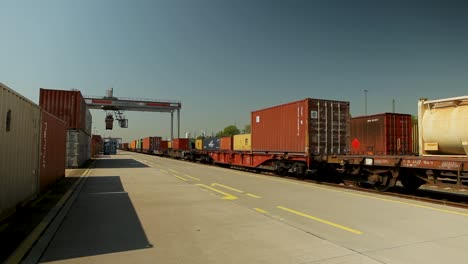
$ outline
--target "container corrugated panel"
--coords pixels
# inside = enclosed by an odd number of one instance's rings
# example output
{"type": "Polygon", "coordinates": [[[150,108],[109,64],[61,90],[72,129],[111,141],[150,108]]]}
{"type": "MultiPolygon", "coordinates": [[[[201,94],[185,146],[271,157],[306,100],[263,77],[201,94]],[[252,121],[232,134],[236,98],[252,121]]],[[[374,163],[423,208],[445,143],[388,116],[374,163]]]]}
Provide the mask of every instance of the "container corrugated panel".
{"type": "Polygon", "coordinates": [[[122,150],[128,150],[129,146],[129,143],[123,143],[122,146],[122,150]]]}
{"type": "Polygon", "coordinates": [[[40,108],[35,104],[6,86],[0,83],[0,219],[14,210],[15,206],[32,198],[38,193],[39,189],[40,118],[41,114],[40,108]]]}
{"type": "Polygon", "coordinates": [[[229,137],[221,137],[220,140],[220,150],[232,150],[233,146],[233,137],[231,136],[227,136],[229,137]]]}
{"type": "Polygon", "coordinates": [[[172,143],[172,147],[173,149],[184,150],[189,150],[189,139],[187,138],[175,138],[172,143]]]}
{"type": "Polygon", "coordinates": [[[40,88],[40,104],[41,108],[65,121],[67,123],[68,129],[81,130],[90,135],[91,133],[91,126],[92,120],[91,115],[84,99],[80,91],[53,90],[49,89],[44,89],[40,88]]]}
{"type": "Polygon", "coordinates": [[[45,111],[42,111],[41,128],[41,141],[40,164],[40,186],[41,190],[65,176],[66,148],[67,128],[66,123],[62,120],[45,111]]]}
{"type": "Polygon", "coordinates": [[[163,138],[159,137],[151,137],[151,141],[150,152],[154,152],[152,151],[159,149],[161,143],[161,139],[163,138]]]}
{"type": "Polygon", "coordinates": [[[303,153],[308,155],[331,154],[346,154],[349,150],[348,144],[349,138],[349,102],[307,98],[302,100],[276,106],[251,112],[251,119],[252,150],[258,152],[274,152],[303,153]]]}
{"type": "Polygon", "coordinates": [[[160,149],[163,150],[167,150],[169,147],[169,143],[170,141],[165,140],[161,140],[160,143],[160,149]]]}
{"type": "Polygon", "coordinates": [[[143,152],[149,152],[151,149],[151,137],[147,137],[142,139],[142,148],[143,152]]]}
{"type": "Polygon", "coordinates": [[[216,137],[213,137],[209,138],[205,138],[203,141],[203,149],[206,150],[211,151],[215,151],[220,149],[220,138],[216,137]]]}
{"type": "Polygon", "coordinates": [[[233,150],[238,151],[250,151],[251,149],[251,134],[241,134],[237,135],[234,135],[233,138],[233,150]]]}
{"type": "Polygon", "coordinates": [[[419,135],[418,124],[417,120],[412,122],[412,151],[415,155],[419,154],[419,135]]]}
{"type": "Polygon", "coordinates": [[[91,137],[82,130],[67,130],[67,147],[66,168],[77,168],[83,166],[85,162],[90,159],[91,151],[90,147],[91,143],[91,137]]]}
{"type": "Polygon", "coordinates": [[[381,155],[409,155],[413,153],[412,148],[412,122],[411,115],[407,114],[391,113],[382,113],[380,114],[356,117],[351,119],[350,146],[350,154],[381,155]]]}
{"type": "Polygon", "coordinates": [[[99,135],[92,135],[91,142],[91,156],[98,155],[99,153],[103,151],[103,140],[101,136],[99,135]]]}

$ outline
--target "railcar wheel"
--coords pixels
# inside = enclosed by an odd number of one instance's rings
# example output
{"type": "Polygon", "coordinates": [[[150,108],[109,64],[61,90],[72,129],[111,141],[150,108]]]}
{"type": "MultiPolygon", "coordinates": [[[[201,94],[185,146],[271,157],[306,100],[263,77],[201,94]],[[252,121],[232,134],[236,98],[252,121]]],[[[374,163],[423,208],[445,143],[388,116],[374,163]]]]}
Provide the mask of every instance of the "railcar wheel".
{"type": "Polygon", "coordinates": [[[393,176],[391,172],[384,172],[386,173],[376,174],[377,173],[371,174],[368,178],[368,182],[378,191],[384,192],[395,186],[396,182],[396,180],[393,176]]]}
{"type": "Polygon", "coordinates": [[[410,191],[414,191],[418,189],[419,187],[425,183],[425,181],[420,178],[418,178],[423,176],[421,172],[412,171],[408,171],[399,177],[399,180],[401,183],[405,188],[406,189],[410,191]]]}

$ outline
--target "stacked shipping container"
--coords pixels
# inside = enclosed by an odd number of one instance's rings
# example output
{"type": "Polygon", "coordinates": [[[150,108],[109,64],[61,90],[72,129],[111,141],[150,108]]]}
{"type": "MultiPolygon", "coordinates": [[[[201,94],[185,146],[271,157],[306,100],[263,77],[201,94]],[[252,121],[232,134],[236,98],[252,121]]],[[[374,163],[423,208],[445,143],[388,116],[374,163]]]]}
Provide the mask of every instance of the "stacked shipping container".
{"type": "Polygon", "coordinates": [[[91,153],[91,149],[90,145],[91,141],[90,137],[91,133],[92,116],[80,91],[51,90],[49,89],[40,89],[40,105],[43,109],[65,121],[68,130],[67,135],[67,159],[66,163],[67,167],[81,167],[90,157],[91,153]]]}

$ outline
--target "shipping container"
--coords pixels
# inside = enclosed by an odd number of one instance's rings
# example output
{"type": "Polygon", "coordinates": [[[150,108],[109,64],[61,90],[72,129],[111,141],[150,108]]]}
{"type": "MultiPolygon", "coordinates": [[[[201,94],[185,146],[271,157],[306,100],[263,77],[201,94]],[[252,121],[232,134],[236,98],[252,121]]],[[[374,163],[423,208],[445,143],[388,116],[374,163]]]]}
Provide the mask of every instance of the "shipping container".
{"type": "Polygon", "coordinates": [[[412,125],[412,153],[416,155],[420,153],[419,150],[419,135],[418,126],[418,122],[417,120],[413,120],[412,125]]]}
{"type": "Polygon", "coordinates": [[[129,147],[129,143],[122,143],[122,150],[123,150],[127,151],[129,147]]]}
{"type": "Polygon", "coordinates": [[[220,149],[220,138],[216,137],[209,137],[211,138],[207,138],[203,139],[203,150],[212,151],[216,151],[220,149]]]}
{"type": "Polygon", "coordinates": [[[435,100],[420,99],[418,107],[419,148],[421,155],[457,155],[468,156],[468,95],[459,97],[435,100]]]}
{"type": "Polygon", "coordinates": [[[80,130],[91,136],[91,127],[92,119],[91,114],[80,91],[54,90],[41,88],[40,93],[39,104],[42,109],[65,121],[67,125],[67,129],[80,130]]]}
{"type": "Polygon", "coordinates": [[[220,150],[232,150],[233,146],[233,137],[231,136],[227,136],[229,137],[221,137],[220,140],[220,150]]]}
{"type": "Polygon", "coordinates": [[[251,134],[241,134],[237,135],[234,135],[233,138],[233,150],[238,151],[250,151],[251,149],[251,134]]]}
{"type": "Polygon", "coordinates": [[[383,113],[371,115],[351,118],[350,133],[350,154],[365,155],[409,155],[413,154],[412,149],[412,120],[411,115],[407,114],[391,113],[383,113]]]}
{"type": "Polygon", "coordinates": [[[91,138],[88,134],[81,130],[67,130],[67,147],[66,168],[76,168],[81,167],[90,159],[91,151],[91,138]]]}
{"type": "Polygon", "coordinates": [[[151,154],[155,149],[159,149],[160,148],[161,140],[163,138],[159,137],[151,137],[151,145],[150,150],[151,148],[151,154]]]}
{"type": "Polygon", "coordinates": [[[170,141],[165,140],[161,140],[160,143],[160,149],[163,150],[167,150],[169,147],[169,143],[170,141]]]}
{"type": "Polygon", "coordinates": [[[39,188],[40,119],[41,115],[40,108],[35,104],[6,86],[0,83],[0,219],[12,212],[16,206],[33,198],[37,195],[39,188]]]}
{"type": "Polygon", "coordinates": [[[161,137],[148,137],[143,139],[142,140],[142,151],[146,153],[151,153],[160,146],[161,137]]]}
{"type": "Polygon", "coordinates": [[[99,153],[103,152],[103,140],[101,136],[99,135],[92,135],[91,142],[91,156],[94,156],[99,154],[99,153]]]}
{"type": "Polygon", "coordinates": [[[167,144],[169,149],[172,149],[173,148],[172,144],[173,142],[172,141],[168,141],[167,144]]]}
{"type": "Polygon", "coordinates": [[[136,152],[142,152],[142,148],[143,144],[141,143],[143,143],[143,139],[137,139],[136,142],[136,152]]]}
{"type": "Polygon", "coordinates": [[[187,138],[174,138],[172,142],[172,148],[178,150],[189,150],[190,148],[189,143],[189,139],[187,138]]]}
{"type": "Polygon", "coordinates": [[[41,136],[40,169],[40,189],[42,190],[49,185],[55,182],[61,178],[65,177],[66,148],[67,130],[67,124],[62,120],[45,111],[42,111],[41,122],[41,136]]]}
{"type": "Polygon", "coordinates": [[[104,138],[104,146],[103,151],[104,155],[116,155],[117,153],[117,147],[118,143],[117,139],[113,138],[104,138]]]}
{"type": "Polygon", "coordinates": [[[196,139],[195,142],[195,149],[199,150],[203,150],[203,139],[199,138],[201,139],[196,139]]]}
{"type": "Polygon", "coordinates": [[[333,154],[346,154],[349,150],[348,146],[349,136],[349,102],[307,98],[302,100],[276,106],[251,112],[251,119],[252,150],[258,152],[302,153],[308,155],[333,154]]]}

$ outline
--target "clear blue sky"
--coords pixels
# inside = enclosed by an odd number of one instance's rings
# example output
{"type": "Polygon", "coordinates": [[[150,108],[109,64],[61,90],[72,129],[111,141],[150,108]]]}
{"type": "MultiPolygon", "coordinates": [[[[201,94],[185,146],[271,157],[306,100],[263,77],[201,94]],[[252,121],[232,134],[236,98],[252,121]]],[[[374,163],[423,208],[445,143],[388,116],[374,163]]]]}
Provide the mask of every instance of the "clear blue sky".
{"type": "MultiPolygon", "coordinates": [[[[240,128],[249,123],[251,111],[307,97],[350,101],[352,116],[364,114],[364,89],[368,90],[368,114],[392,111],[392,99],[396,100],[397,112],[417,114],[417,98],[425,97],[432,99],[468,95],[468,4],[463,1],[337,1],[214,0],[120,1],[115,0],[73,1],[58,0],[54,1],[1,1],[0,8],[0,81],[37,103],[40,88],[65,89],[80,89],[84,95],[104,95],[106,89],[113,86],[115,96],[181,100],[182,104],[181,119],[181,135],[186,131],[199,134],[202,129],[215,132],[231,124],[237,124],[240,128]]],[[[169,136],[169,114],[127,112],[130,128],[105,131],[103,111],[93,111],[94,127],[99,134],[120,136],[127,140],[151,136],[169,136]]]]}

